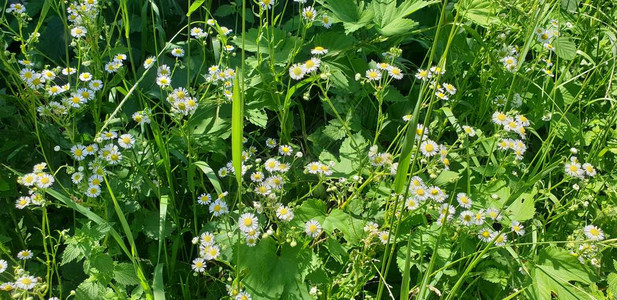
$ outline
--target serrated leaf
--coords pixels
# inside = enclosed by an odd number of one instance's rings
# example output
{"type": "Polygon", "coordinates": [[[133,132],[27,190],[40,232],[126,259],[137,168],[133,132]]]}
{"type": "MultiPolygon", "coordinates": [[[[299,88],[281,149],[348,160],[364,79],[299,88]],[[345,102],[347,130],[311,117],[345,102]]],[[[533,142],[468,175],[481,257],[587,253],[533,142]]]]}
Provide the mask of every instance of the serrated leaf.
{"type": "Polygon", "coordinates": [[[243,283],[255,299],[307,299],[311,296],[308,293],[307,283],[304,280],[304,272],[311,264],[311,254],[310,250],[300,247],[291,247],[287,245],[282,246],[277,252],[277,244],[270,238],[260,240],[257,246],[252,247],[242,246],[241,251],[239,267],[246,272],[246,277],[243,278],[243,283]]]}
{"type": "Polygon", "coordinates": [[[82,256],[83,254],[80,248],[73,244],[68,244],[62,254],[62,258],[61,265],[64,265],[73,261],[82,256]]]}
{"type": "Polygon", "coordinates": [[[90,281],[88,280],[83,282],[77,287],[75,295],[75,299],[102,299],[102,296],[105,290],[105,287],[99,283],[95,281],[90,281]]]}
{"type": "Polygon", "coordinates": [[[254,109],[250,110],[246,110],[246,117],[249,122],[259,127],[264,128],[266,127],[268,119],[267,115],[263,110],[259,109],[254,109]]]}
{"type": "Polygon", "coordinates": [[[573,40],[568,37],[559,37],[554,40],[553,45],[555,49],[555,54],[559,57],[566,60],[573,60],[576,56],[576,49],[577,51],[576,45],[573,40]]]}
{"type": "Polygon", "coordinates": [[[117,282],[122,285],[135,285],[139,284],[139,280],[135,272],[133,265],[128,263],[119,263],[114,267],[113,274],[113,279],[117,282]]]}
{"type": "Polygon", "coordinates": [[[499,18],[497,16],[497,9],[492,1],[478,0],[474,0],[470,1],[461,1],[457,3],[457,7],[458,13],[466,19],[481,26],[485,27],[490,25],[490,24],[499,22],[499,18]]]}
{"type": "Polygon", "coordinates": [[[552,294],[556,294],[559,299],[589,299],[589,294],[584,291],[584,289],[574,286],[573,282],[578,282],[586,285],[591,284],[594,280],[591,273],[572,255],[565,249],[554,247],[550,247],[541,250],[538,256],[538,263],[531,269],[531,276],[533,281],[533,285],[530,291],[535,299],[550,299],[552,294]]]}
{"type": "Polygon", "coordinates": [[[322,133],[326,136],[334,140],[339,140],[345,137],[345,130],[341,124],[338,120],[331,120],[328,125],[324,126],[322,133]]]}
{"type": "Polygon", "coordinates": [[[608,288],[608,289],[613,295],[617,295],[617,274],[615,273],[610,273],[607,278],[608,288]]]}
{"type": "Polygon", "coordinates": [[[387,0],[385,1],[375,1],[371,3],[374,12],[374,22],[379,33],[385,36],[392,36],[407,33],[416,26],[419,24],[411,19],[406,19],[407,16],[426,6],[435,2],[412,0],[407,0],[397,6],[397,0],[387,0]]]}
{"type": "Polygon", "coordinates": [[[113,260],[110,255],[105,253],[102,253],[97,255],[90,259],[91,263],[91,267],[93,267],[97,269],[100,273],[109,273],[113,272],[114,268],[114,264],[113,260]]]}
{"type": "Polygon", "coordinates": [[[507,284],[507,275],[505,271],[499,269],[493,268],[488,268],[484,269],[481,276],[484,280],[504,286],[507,284]]]}

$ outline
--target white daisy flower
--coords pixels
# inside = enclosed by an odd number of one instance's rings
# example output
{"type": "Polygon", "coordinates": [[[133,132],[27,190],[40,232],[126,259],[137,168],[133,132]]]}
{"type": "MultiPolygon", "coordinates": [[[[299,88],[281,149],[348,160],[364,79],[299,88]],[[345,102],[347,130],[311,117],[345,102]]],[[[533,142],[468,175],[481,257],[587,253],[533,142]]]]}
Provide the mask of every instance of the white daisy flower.
{"type": "Polygon", "coordinates": [[[156,81],[157,85],[161,86],[162,87],[166,87],[170,85],[171,83],[171,78],[167,76],[161,76],[163,75],[156,77],[156,81]]]}
{"type": "Polygon", "coordinates": [[[328,53],[328,49],[325,48],[320,46],[317,46],[311,50],[311,54],[318,55],[323,55],[328,53]]]}
{"type": "Polygon", "coordinates": [[[380,71],[376,69],[371,69],[367,70],[365,75],[368,80],[373,81],[378,81],[381,79],[382,75],[380,71]]]}
{"type": "Polygon", "coordinates": [[[88,82],[88,81],[92,80],[92,76],[91,74],[87,72],[84,72],[79,75],[79,79],[84,82],[88,82]]]}
{"type": "Polygon", "coordinates": [[[304,67],[307,73],[313,72],[315,71],[319,68],[321,61],[319,58],[314,57],[308,60],[304,63],[304,67]]]}
{"type": "Polygon", "coordinates": [[[291,66],[289,70],[289,74],[292,79],[299,80],[303,78],[306,72],[306,70],[304,66],[304,64],[295,64],[291,66]]]}
{"type": "Polygon", "coordinates": [[[460,206],[464,208],[469,208],[472,206],[472,202],[471,198],[464,193],[458,193],[457,196],[457,200],[460,206]]]}
{"type": "Polygon", "coordinates": [[[493,123],[503,126],[507,126],[508,124],[511,120],[507,115],[499,111],[495,111],[492,116],[492,119],[493,123]]]}
{"type": "Polygon", "coordinates": [[[386,244],[388,243],[389,238],[390,234],[389,231],[381,231],[378,233],[378,237],[381,243],[385,245],[386,244]]]}
{"type": "Polygon", "coordinates": [[[483,228],[485,229],[481,229],[478,233],[478,238],[484,242],[489,242],[491,241],[493,236],[493,232],[492,230],[488,228],[483,228]]]}
{"type": "Polygon", "coordinates": [[[283,145],[279,146],[279,154],[282,155],[287,156],[291,156],[293,153],[293,148],[291,146],[287,145],[283,145]]]}
{"type": "Polygon", "coordinates": [[[211,202],[212,198],[210,194],[202,193],[198,198],[198,200],[197,200],[200,205],[207,205],[211,202]]]}
{"type": "Polygon", "coordinates": [[[473,212],[467,210],[462,212],[461,213],[459,219],[460,217],[460,222],[465,226],[470,226],[474,224],[474,216],[473,212]]]}
{"type": "Polygon", "coordinates": [[[15,207],[18,209],[23,209],[27,207],[31,202],[31,198],[26,196],[21,196],[16,200],[15,205],[15,207]]]}
{"type": "Polygon", "coordinates": [[[495,221],[500,221],[502,217],[499,210],[495,208],[488,208],[486,211],[486,216],[495,221]]]}
{"type": "Polygon", "coordinates": [[[269,172],[275,172],[277,171],[279,166],[279,162],[274,158],[269,158],[264,164],[264,168],[269,172]]]}
{"type": "Polygon", "coordinates": [[[0,260],[0,273],[2,273],[8,268],[8,264],[6,260],[0,260]]]}
{"type": "Polygon", "coordinates": [[[97,91],[101,90],[103,87],[103,82],[100,80],[91,80],[89,84],[90,89],[91,89],[96,92],[97,91]]]}
{"type": "Polygon", "coordinates": [[[83,173],[81,172],[74,172],[76,173],[72,174],[71,179],[74,184],[78,184],[81,183],[84,177],[83,173]]]}
{"type": "Polygon", "coordinates": [[[484,224],[485,220],[485,214],[484,210],[479,210],[474,216],[474,224],[479,226],[480,225],[484,224]]]}
{"type": "Polygon", "coordinates": [[[322,231],[322,229],[321,225],[318,221],[314,220],[310,220],[305,223],[305,231],[307,235],[313,238],[314,238],[320,235],[322,231]]]}
{"type": "Polygon", "coordinates": [[[507,241],[507,237],[505,234],[496,232],[493,232],[492,236],[491,236],[490,240],[495,240],[495,242],[494,242],[496,246],[503,246],[505,245],[507,241]]]}
{"type": "Polygon", "coordinates": [[[415,210],[419,207],[419,203],[417,199],[413,197],[408,197],[405,202],[405,206],[407,210],[411,211],[415,210]]]}
{"type": "Polygon", "coordinates": [[[592,225],[586,225],[583,230],[586,236],[589,240],[596,241],[600,241],[604,239],[605,238],[604,233],[599,227],[592,225]]]}
{"type": "Polygon", "coordinates": [[[220,255],[220,248],[216,245],[211,245],[213,246],[208,246],[203,248],[202,253],[204,254],[204,258],[207,260],[216,260],[220,255]]]}
{"type": "Polygon", "coordinates": [[[582,178],[585,173],[585,171],[581,166],[581,164],[577,162],[569,162],[565,164],[565,171],[567,175],[574,177],[582,178]]]}
{"type": "Polygon", "coordinates": [[[373,233],[378,231],[379,230],[379,226],[377,223],[370,221],[364,226],[363,230],[366,232],[373,233]]]}
{"type": "Polygon", "coordinates": [[[289,208],[283,205],[281,205],[277,208],[276,213],[277,217],[282,220],[287,222],[292,220],[294,218],[294,214],[292,210],[289,208]]]}
{"type": "Polygon", "coordinates": [[[192,270],[193,268],[194,272],[201,273],[205,272],[206,267],[205,260],[202,258],[195,258],[192,263],[192,270]]]}
{"type": "Polygon", "coordinates": [[[524,226],[519,222],[517,221],[512,221],[511,224],[511,230],[518,235],[521,236],[525,234],[524,226]]]}
{"type": "Polygon", "coordinates": [[[183,57],[184,55],[184,50],[181,48],[175,48],[171,50],[172,57],[173,56],[179,58],[183,57]]]}
{"type": "Polygon", "coordinates": [[[320,173],[321,167],[321,163],[317,162],[310,162],[306,167],[307,172],[311,174],[316,174],[320,173]]]}
{"type": "Polygon", "coordinates": [[[330,17],[328,15],[324,14],[321,17],[321,22],[322,20],[323,27],[327,29],[331,27],[332,23],[330,17]]]}
{"type": "Polygon", "coordinates": [[[85,148],[83,145],[78,144],[71,147],[70,151],[73,156],[75,160],[80,161],[84,159],[86,157],[85,148]]]}
{"type": "Polygon", "coordinates": [[[26,275],[18,278],[15,282],[15,286],[20,289],[26,290],[30,290],[34,288],[36,285],[38,281],[34,276],[26,275]]]}
{"type": "Polygon", "coordinates": [[[305,7],[302,12],[302,16],[305,20],[310,21],[314,21],[317,16],[317,12],[316,11],[312,6],[307,6],[309,7],[305,7]]]}
{"type": "Polygon", "coordinates": [[[238,222],[239,229],[243,232],[247,232],[251,231],[259,229],[258,228],[258,221],[255,215],[251,213],[244,213],[239,217],[238,222]]]}
{"type": "Polygon", "coordinates": [[[403,74],[401,69],[397,67],[391,66],[390,66],[388,70],[388,72],[389,76],[395,79],[399,80],[403,78],[404,74],[403,74]]]}
{"type": "Polygon", "coordinates": [[[87,29],[81,26],[77,26],[72,29],[71,30],[71,35],[75,38],[79,38],[77,39],[84,37],[87,33],[87,29]]]}
{"type": "Polygon", "coordinates": [[[89,186],[86,191],[85,195],[88,197],[93,198],[95,198],[99,196],[101,192],[101,188],[97,185],[89,185],[89,186]]]}
{"type": "Polygon", "coordinates": [[[201,245],[204,246],[209,246],[214,245],[215,241],[215,237],[212,233],[208,232],[205,232],[201,234],[199,240],[201,245]]]}
{"type": "Polygon", "coordinates": [[[134,137],[130,134],[122,134],[118,139],[118,145],[123,148],[125,149],[129,149],[133,147],[135,143],[135,141],[134,137]]]}
{"type": "Polygon", "coordinates": [[[584,163],[582,166],[582,168],[588,176],[593,177],[597,174],[596,170],[593,165],[592,165],[588,163],[584,163]]]}
{"type": "Polygon", "coordinates": [[[474,128],[466,125],[463,125],[462,127],[465,134],[471,137],[474,137],[476,134],[476,132],[474,128]]]}
{"type": "Polygon", "coordinates": [[[37,176],[37,178],[36,187],[43,189],[48,188],[53,184],[55,180],[53,176],[49,174],[44,173],[37,176]]]}
{"type": "Polygon", "coordinates": [[[437,155],[439,151],[439,147],[437,143],[431,140],[425,140],[420,146],[420,150],[424,156],[429,157],[431,157],[437,155]]]}
{"type": "Polygon", "coordinates": [[[224,201],[220,199],[217,199],[211,203],[209,207],[209,211],[216,217],[223,215],[228,213],[228,209],[227,205],[224,201]]]}
{"type": "Polygon", "coordinates": [[[25,250],[19,251],[17,255],[17,258],[21,260],[27,260],[32,258],[33,256],[33,252],[27,249],[25,250]]]}

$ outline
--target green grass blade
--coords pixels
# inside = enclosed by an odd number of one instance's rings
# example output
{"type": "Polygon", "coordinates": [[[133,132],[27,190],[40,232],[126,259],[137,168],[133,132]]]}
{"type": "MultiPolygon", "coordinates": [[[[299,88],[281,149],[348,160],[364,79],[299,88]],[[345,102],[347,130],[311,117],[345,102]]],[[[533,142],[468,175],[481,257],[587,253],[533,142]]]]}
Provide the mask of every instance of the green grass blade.
{"type": "Polygon", "coordinates": [[[211,183],[218,194],[221,194],[223,191],[219,180],[216,174],[213,170],[206,162],[202,161],[198,161],[193,163],[196,167],[197,167],[204,173],[211,183]]]}
{"type": "Polygon", "coordinates": [[[243,96],[240,90],[240,74],[236,71],[236,76],[234,80],[232,111],[232,124],[231,122],[232,132],[231,136],[232,142],[232,163],[235,170],[235,175],[238,185],[241,186],[242,176],[241,168],[242,169],[243,126],[244,110],[243,96]]]}

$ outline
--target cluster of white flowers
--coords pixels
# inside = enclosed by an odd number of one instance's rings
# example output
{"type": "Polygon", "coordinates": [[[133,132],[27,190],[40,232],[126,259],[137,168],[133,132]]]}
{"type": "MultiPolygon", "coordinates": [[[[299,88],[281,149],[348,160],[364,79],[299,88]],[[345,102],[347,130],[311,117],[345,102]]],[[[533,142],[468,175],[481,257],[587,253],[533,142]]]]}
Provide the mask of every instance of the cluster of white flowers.
{"type": "Polygon", "coordinates": [[[232,99],[233,94],[232,90],[233,84],[233,80],[235,75],[235,71],[230,68],[226,68],[216,65],[214,65],[208,68],[208,75],[205,76],[207,82],[210,82],[218,86],[220,85],[222,89],[222,94],[228,99],[232,99]]]}
{"type": "Polygon", "coordinates": [[[567,175],[581,179],[585,179],[585,176],[593,177],[598,173],[593,165],[589,163],[585,163],[581,164],[576,156],[572,156],[569,161],[565,164],[564,168],[567,175]]]}
{"type": "Polygon", "coordinates": [[[214,234],[210,232],[204,232],[198,237],[196,237],[192,240],[195,244],[199,243],[199,257],[195,258],[192,262],[192,268],[195,272],[200,273],[204,273],[206,270],[206,261],[215,260],[220,257],[220,247],[216,243],[214,234]]]}
{"type": "Polygon", "coordinates": [[[86,29],[84,28],[90,20],[94,20],[99,13],[99,0],[81,0],[73,2],[67,6],[67,19],[73,26],[71,31],[72,37],[79,38],[86,34],[86,29]],[[80,28],[82,31],[75,32],[75,28],[80,28]]]}
{"type": "Polygon", "coordinates": [[[307,173],[312,174],[317,174],[321,175],[328,176],[332,175],[333,172],[331,168],[333,166],[333,162],[326,164],[316,161],[315,161],[306,165],[305,169],[307,173]]]}
{"type": "Polygon", "coordinates": [[[289,69],[289,74],[291,78],[297,80],[301,80],[304,76],[308,74],[312,74],[316,73],[319,68],[321,64],[321,59],[317,56],[325,54],[329,51],[322,47],[319,46],[312,49],[311,53],[316,56],[309,59],[303,63],[297,63],[292,65],[289,69]]]}
{"type": "Polygon", "coordinates": [[[393,162],[393,158],[392,154],[385,152],[378,152],[378,147],[377,145],[373,145],[369,150],[368,154],[369,160],[372,166],[378,167],[385,166],[392,166],[393,162]]]}
{"type": "Polygon", "coordinates": [[[439,76],[445,74],[445,69],[441,67],[436,66],[432,66],[429,70],[423,69],[418,69],[418,70],[415,75],[416,78],[423,81],[427,81],[428,82],[431,78],[439,76]]]}
{"type": "Polygon", "coordinates": [[[19,209],[23,209],[31,205],[35,205],[39,206],[44,204],[44,192],[38,191],[50,188],[55,181],[55,177],[45,171],[47,167],[46,163],[39,163],[34,166],[32,173],[28,173],[18,178],[18,183],[28,188],[29,190],[27,196],[20,196],[15,203],[15,207],[19,209]]]}
{"type": "Polygon", "coordinates": [[[190,91],[184,88],[180,87],[173,90],[172,92],[168,94],[167,99],[168,102],[171,106],[171,111],[176,114],[183,116],[187,116],[193,113],[197,109],[198,105],[198,99],[194,97],[190,96],[190,91]]]}

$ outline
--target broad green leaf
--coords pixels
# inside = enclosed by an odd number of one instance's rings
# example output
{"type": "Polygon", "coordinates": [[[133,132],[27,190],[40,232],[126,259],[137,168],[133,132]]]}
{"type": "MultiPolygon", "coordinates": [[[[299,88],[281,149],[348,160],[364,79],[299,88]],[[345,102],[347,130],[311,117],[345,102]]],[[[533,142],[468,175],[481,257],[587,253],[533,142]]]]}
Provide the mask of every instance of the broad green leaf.
{"type": "Polygon", "coordinates": [[[206,1],[204,0],[195,0],[191,5],[186,15],[188,17],[200,7],[206,1]]]}
{"type": "Polygon", "coordinates": [[[412,29],[418,25],[418,23],[410,19],[405,19],[407,16],[428,5],[437,2],[433,1],[407,0],[397,6],[397,0],[386,0],[384,1],[375,1],[371,2],[374,13],[374,22],[379,33],[386,36],[392,36],[407,33],[412,29]]]}
{"type": "Polygon", "coordinates": [[[519,221],[524,221],[529,220],[533,218],[535,214],[535,205],[534,207],[535,202],[533,198],[536,192],[530,193],[524,193],[518,198],[509,206],[507,210],[511,215],[511,219],[519,221]]]}
{"type": "Polygon", "coordinates": [[[571,60],[575,58],[577,49],[576,45],[572,39],[568,37],[559,37],[554,40],[553,45],[555,49],[555,54],[559,57],[566,60],[571,60]]]}
{"type": "Polygon", "coordinates": [[[477,0],[467,0],[465,1],[459,1],[456,5],[459,14],[463,16],[466,19],[481,26],[486,27],[493,23],[498,23],[499,19],[497,16],[498,10],[493,1],[477,0]]]}
{"type": "Polygon", "coordinates": [[[561,0],[561,9],[571,13],[575,13],[578,9],[578,8],[580,1],[581,0],[561,0]]]}
{"type": "Polygon", "coordinates": [[[71,262],[76,259],[82,256],[83,254],[81,250],[77,245],[73,244],[68,244],[64,251],[63,250],[62,256],[61,265],[64,265],[71,262]]]}
{"type": "Polygon", "coordinates": [[[103,294],[105,291],[105,287],[101,284],[95,281],[86,280],[79,285],[75,291],[75,299],[103,299],[103,294]]]}
{"type": "Polygon", "coordinates": [[[239,48],[244,47],[244,51],[259,53],[265,58],[269,58],[271,54],[273,54],[274,63],[283,65],[287,63],[295,49],[303,43],[298,37],[291,35],[286,31],[276,28],[271,28],[267,29],[273,34],[265,36],[262,32],[261,36],[256,28],[247,30],[245,34],[244,46],[241,38],[236,38],[231,41],[239,48]],[[272,53],[270,50],[272,47],[272,53]]]}
{"type": "Polygon", "coordinates": [[[310,266],[311,260],[311,254],[310,250],[299,246],[293,247],[286,245],[282,246],[277,252],[277,244],[270,238],[260,240],[256,246],[252,247],[242,245],[240,249],[241,253],[239,267],[245,275],[243,279],[243,283],[251,294],[253,299],[309,299],[307,284],[304,280],[304,271],[310,266]]]}
{"type": "Polygon", "coordinates": [[[554,247],[550,247],[541,250],[538,257],[538,264],[532,267],[531,276],[533,283],[532,287],[530,291],[535,299],[551,299],[552,293],[555,293],[559,299],[591,299],[589,294],[579,287],[575,286],[574,282],[587,285],[592,283],[594,279],[589,271],[578,260],[565,249],[554,247]]]}
{"type": "Polygon", "coordinates": [[[267,114],[261,109],[251,109],[246,111],[246,117],[249,122],[259,127],[264,128],[265,128],[267,124],[268,118],[267,114]]]}
{"type": "Polygon", "coordinates": [[[122,285],[138,285],[139,281],[132,265],[128,263],[120,263],[114,266],[113,275],[113,279],[118,283],[122,285]]]}
{"type": "Polygon", "coordinates": [[[607,278],[608,288],[608,289],[612,294],[617,296],[617,274],[615,273],[610,273],[607,278]]]}
{"type": "Polygon", "coordinates": [[[100,253],[90,259],[91,263],[91,267],[93,267],[97,269],[100,273],[112,273],[114,269],[114,264],[113,260],[109,254],[104,253],[100,253]]]}
{"type": "Polygon", "coordinates": [[[372,9],[365,9],[365,2],[361,0],[345,0],[343,1],[321,1],[324,7],[330,11],[336,20],[342,21],[346,34],[352,33],[369,24],[375,15],[372,9]]]}
{"type": "Polygon", "coordinates": [[[331,211],[329,215],[325,219],[322,225],[326,232],[331,233],[335,230],[338,230],[342,232],[344,237],[348,243],[354,244],[359,241],[362,237],[364,224],[361,220],[355,218],[339,209],[336,209],[331,211]]]}

